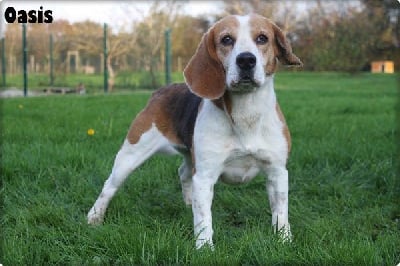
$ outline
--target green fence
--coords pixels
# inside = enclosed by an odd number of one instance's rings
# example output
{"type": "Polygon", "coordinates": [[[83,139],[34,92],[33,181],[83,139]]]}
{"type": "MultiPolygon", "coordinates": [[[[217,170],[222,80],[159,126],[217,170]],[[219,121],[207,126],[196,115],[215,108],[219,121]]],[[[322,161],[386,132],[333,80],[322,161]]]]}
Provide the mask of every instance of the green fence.
{"type": "MultiPolygon", "coordinates": [[[[172,74],[171,45],[170,29],[165,31],[164,44],[158,54],[151,60],[151,67],[147,67],[138,63],[132,67],[120,67],[118,58],[109,58],[109,51],[110,39],[107,24],[103,24],[103,33],[98,42],[103,52],[95,55],[72,48],[62,46],[64,41],[62,36],[56,36],[52,33],[48,33],[48,43],[38,49],[34,34],[28,28],[32,25],[22,24],[21,31],[20,44],[7,46],[7,37],[1,38],[1,61],[2,89],[14,88],[23,90],[26,96],[28,90],[37,90],[56,91],[60,88],[71,90],[84,87],[88,92],[96,92],[118,90],[151,89],[173,82],[183,81],[181,71],[172,74]]],[[[136,60],[131,58],[132,63],[136,60]]]]}

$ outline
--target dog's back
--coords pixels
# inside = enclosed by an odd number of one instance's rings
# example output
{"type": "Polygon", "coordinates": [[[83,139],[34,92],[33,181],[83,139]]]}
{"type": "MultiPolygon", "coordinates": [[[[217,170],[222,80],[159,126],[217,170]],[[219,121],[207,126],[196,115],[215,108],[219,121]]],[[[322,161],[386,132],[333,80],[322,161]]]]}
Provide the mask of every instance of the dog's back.
{"type": "Polygon", "coordinates": [[[138,115],[133,122],[128,133],[127,139],[132,145],[138,142],[142,134],[146,132],[154,123],[158,129],[165,136],[177,146],[185,146],[181,148],[191,149],[192,143],[192,139],[195,122],[197,116],[201,98],[192,93],[186,84],[182,83],[178,83],[163,87],[153,93],[145,109],[140,113],[138,115]]]}

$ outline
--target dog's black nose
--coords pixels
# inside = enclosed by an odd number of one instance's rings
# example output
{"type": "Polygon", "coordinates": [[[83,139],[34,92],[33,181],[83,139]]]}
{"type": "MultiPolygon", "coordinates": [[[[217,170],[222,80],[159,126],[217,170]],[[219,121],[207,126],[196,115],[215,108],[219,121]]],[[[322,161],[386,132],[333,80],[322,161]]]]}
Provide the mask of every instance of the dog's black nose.
{"type": "Polygon", "coordinates": [[[243,70],[251,70],[256,64],[256,58],[252,53],[248,52],[243,52],[238,55],[236,59],[236,63],[242,71],[243,70]]]}

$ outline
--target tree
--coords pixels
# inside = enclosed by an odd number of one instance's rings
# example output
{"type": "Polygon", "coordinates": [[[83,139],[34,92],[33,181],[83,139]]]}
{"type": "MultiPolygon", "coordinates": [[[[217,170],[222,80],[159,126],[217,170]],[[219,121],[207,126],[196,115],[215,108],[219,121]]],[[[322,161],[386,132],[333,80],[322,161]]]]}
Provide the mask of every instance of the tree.
{"type": "Polygon", "coordinates": [[[209,21],[203,18],[196,18],[186,15],[176,17],[175,27],[172,30],[172,45],[173,63],[177,66],[173,69],[177,70],[182,71],[183,67],[187,64],[192,56],[195,52],[203,34],[206,32],[209,26],[209,21]]]}
{"type": "Polygon", "coordinates": [[[364,11],[368,16],[374,20],[375,27],[376,31],[373,46],[373,58],[378,60],[387,59],[395,60],[395,65],[400,65],[400,54],[399,50],[400,46],[400,4],[398,1],[388,0],[377,1],[369,0],[362,0],[364,7],[364,11]]]}
{"type": "Polygon", "coordinates": [[[172,29],[175,27],[179,12],[180,6],[177,2],[171,2],[163,3],[156,1],[151,7],[148,15],[139,23],[138,23],[134,29],[137,35],[136,42],[137,42],[134,48],[134,53],[141,57],[139,58],[147,71],[148,69],[150,76],[153,89],[159,86],[156,73],[164,59],[163,57],[164,33],[168,28],[172,29]]]}
{"type": "Polygon", "coordinates": [[[34,58],[33,65],[34,63],[34,72],[36,72],[45,69],[48,62],[49,56],[49,36],[47,24],[30,24],[27,28],[27,37],[29,41],[27,44],[30,57],[31,56],[30,60],[34,58]]]}
{"type": "Polygon", "coordinates": [[[57,20],[52,23],[48,25],[48,29],[49,33],[53,35],[53,57],[55,69],[56,72],[66,72],[66,62],[67,52],[72,49],[72,45],[73,27],[67,20],[57,20]]]}
{"type": "Polygon", "coordinates": [[[5,46],[6,56],[8,59],[8,65],[7,69],[8,73],[14,74],[18,72],[19,72],[17,65],[17,62],[21,62],[22,60],[22,27],[20,24],[14,23],[13,24],[9,24],[7,25],[7,29],[5,32],[5,46]]]}
{"type": "MultiPolygon", "coordinates": [[[[73,24],[74,28],[71,38],[75,48],[88,56],[98,56],[103,53],[103,40],[104,36],[103,31],[103,25],[89,21],[84,22],[80,22],[73,24]]],[[[131,49],[136,40],[136,35],[124,33],[114,34],[111,28],[108,28],[107,41],[108,57],[107,55],[106,62],[107,68],[109,75],[108,83],[110,92],[112,91],[115,83],[115,72],[113,64],[113,61],[128,53],[131,49]]]]}
{"type": "Polygon", "coordinates": [[[251,0],[247,1],[235,0],[224,0],[225,8],[224,13],[220,15],[220,17],[224,16],[228,14],[237,15],[243,15],[255,12],[266,17],[274,20],[276,19],[275,15],[279,5],[278,1],[264,0],[251,0]]]}
{"type": "Polygon", "coordinates": [[[335,6],[338,8],[332,8],[332,5],[338,5],[341,3],[329,3],[329,9],[325,4],[319,3],[301,23],[295,33],[298,37],[294,43],[298,55],[305,63],[305,68],[311,70],[322,70],[345,71],[353,73],[359,71],[369,64],[370,60],[374,55],[374,47],[377,40],[379,39],[381,18],[380,16],[370,16],[362,6],[335,6]]]}
{"type": "Polygon", "coordinates": [[[298,7],[291,2],[281,2],[273,0],[253,0],[247,1],[233,0],[224,0],[225,8],[224,15],[229,14],[239,15],[243,15],[251,13],[256,13],[275,21],[285,34],[295,29],[298,23],[300,18],[298,15],[298,7]]]}

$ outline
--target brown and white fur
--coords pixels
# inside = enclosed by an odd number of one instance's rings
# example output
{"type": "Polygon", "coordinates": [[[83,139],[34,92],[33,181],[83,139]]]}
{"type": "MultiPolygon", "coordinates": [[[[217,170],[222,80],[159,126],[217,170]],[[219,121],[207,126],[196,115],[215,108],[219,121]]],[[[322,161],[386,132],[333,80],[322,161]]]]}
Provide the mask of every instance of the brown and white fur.
{"type": "Polygon", "coordinates": [[[272,215],[272,225],[281,232],[284,238],[290,238],[290,228],[288,220],[288,173],[286,166],[291,143],[289,132],[277,101],[274,90],[273,79],[278,60],[285,65],[301,66],[301,62],[292,52],[291,46],[279,28],[269,20],[258,15],[253,14],[246,16],[227,16],[216,23],[204,35],[196,52],[184,70],[186,84],[175,84],[162,88],[154,93],[143,111],[137,115],[130,128],[124,143],[117,155],[111,174],[105,183],[102,192],[88,214],[88,224],[97,224],[102,222],[108,204],[120,186],[129,174],[155,153],[162,152],[170,154],[183,154],[183,162],[179,169],[179,173],[185,203],[192,206],[196,247],[199,248],[206,244],[213,246],[212,237],[213,233],[211,208],[213,196],[213,188],[218,180],[230,183],[243,183],[249,181],[260,172],[267,174],[267,187],[272,215]]]}

